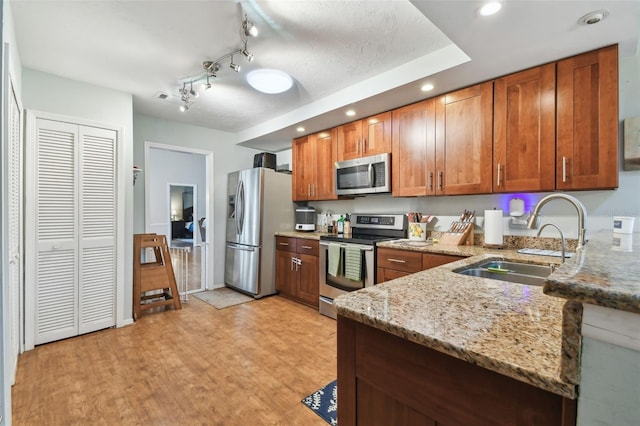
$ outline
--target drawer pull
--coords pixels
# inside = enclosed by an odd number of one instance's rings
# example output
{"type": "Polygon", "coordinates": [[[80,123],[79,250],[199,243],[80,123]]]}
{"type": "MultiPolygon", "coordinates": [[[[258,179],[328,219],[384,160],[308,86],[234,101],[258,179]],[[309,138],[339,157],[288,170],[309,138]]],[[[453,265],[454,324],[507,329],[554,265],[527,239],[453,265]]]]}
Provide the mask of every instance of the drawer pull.
{"type": "Polygon", "coordinates": [[[390,262],[397,263],[405,264],[406,262],[406,260],[390,258],[386,259],[390,262]]]}
{"type": "Polygon", "coordinates": [[[290,244],[285,242],[280,242],[279,245],[286,246],[287,246],[290,244]]]}
{"type": "Polygon", "coordinates": [[[304,245],[300,247],[303,249],[309,250],[313,248],[310,246],[309,246],[304,245]]]}

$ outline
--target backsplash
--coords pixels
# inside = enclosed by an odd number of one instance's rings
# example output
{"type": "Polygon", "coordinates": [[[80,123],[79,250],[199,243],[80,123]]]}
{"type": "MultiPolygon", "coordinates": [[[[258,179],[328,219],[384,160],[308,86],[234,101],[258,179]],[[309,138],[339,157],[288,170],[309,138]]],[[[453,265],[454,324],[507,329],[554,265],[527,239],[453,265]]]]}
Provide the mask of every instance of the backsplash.
{"type": "MultiPolygon", "coordinates": [[[[531,248],[547,250],[561,250],[561,241],[559,238],[537,237],[527,236],[505,235],[504,240],[505,249],[512,249],[531,248]]],[[[577,239],[568,238],[565,241],[567,252],[575,252],[577,244],[577,239]]],[[[484,242],[484,235],[481,231],[474,233],[474,245],[478,246],[482,246],[484,242]]],[[[433,231],[427,231],[427,236],[436,239],[440,238],[443,234],[443,232],[433,231]]]]}

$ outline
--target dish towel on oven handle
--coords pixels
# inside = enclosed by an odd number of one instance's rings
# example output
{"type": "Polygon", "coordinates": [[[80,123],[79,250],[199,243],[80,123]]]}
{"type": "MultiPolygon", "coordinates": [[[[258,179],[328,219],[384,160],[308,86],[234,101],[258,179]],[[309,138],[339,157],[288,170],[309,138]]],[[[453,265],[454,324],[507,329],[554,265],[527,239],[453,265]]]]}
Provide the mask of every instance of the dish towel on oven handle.
{"type": "Polygon", "coordinates": [[[345,278],[355,281],[361,281],[362,279],[361,269],[362,263],[362,257],[360,248],[356,247],[345,247],[345,278]]]}
{"type": "Polygon", "coordinates": [[[340,268],[341,258],[341,246],[338,244],[330,243],[328,246],[328,273],[332,276],[337,276],[339,272],[340,268]]]}

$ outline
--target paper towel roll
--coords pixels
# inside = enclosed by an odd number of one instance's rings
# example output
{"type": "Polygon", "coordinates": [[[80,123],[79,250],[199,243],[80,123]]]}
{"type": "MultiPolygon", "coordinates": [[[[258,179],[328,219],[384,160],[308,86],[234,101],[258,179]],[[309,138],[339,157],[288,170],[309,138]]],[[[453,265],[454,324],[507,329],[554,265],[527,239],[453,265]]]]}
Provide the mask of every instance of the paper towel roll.
{"type": "Polygon", "coordinates": [[[484,243],[488,245],[503,245],[504,230],[503,217],[503,210],[485,210],[484,215],[484,243]]]}

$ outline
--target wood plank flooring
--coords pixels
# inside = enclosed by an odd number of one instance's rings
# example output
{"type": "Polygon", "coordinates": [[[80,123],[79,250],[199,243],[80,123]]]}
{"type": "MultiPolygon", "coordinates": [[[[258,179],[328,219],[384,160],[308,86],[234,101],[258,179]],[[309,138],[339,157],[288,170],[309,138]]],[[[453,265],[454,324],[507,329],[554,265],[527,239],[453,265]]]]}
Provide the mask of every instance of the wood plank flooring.
{"type": "Polygon", "coordinates": [[[20,356],[16,383],[13,388],[13,424],[18,425],[198,425],[327,425],[323,420],[300,402],[302,398],[336,378],[336,322],[307,307],[277,296],[270,297],[220,310],[193,297],[182,309],[145,314],[132,326],[102,331],[40,346],[20,356]]]}

